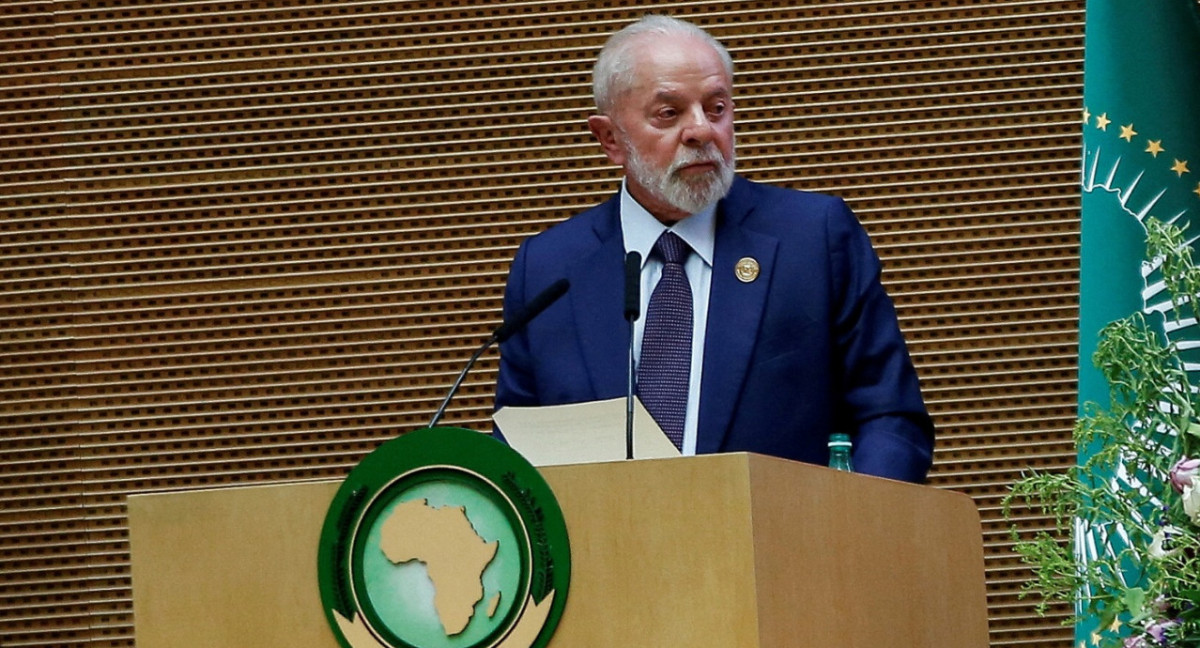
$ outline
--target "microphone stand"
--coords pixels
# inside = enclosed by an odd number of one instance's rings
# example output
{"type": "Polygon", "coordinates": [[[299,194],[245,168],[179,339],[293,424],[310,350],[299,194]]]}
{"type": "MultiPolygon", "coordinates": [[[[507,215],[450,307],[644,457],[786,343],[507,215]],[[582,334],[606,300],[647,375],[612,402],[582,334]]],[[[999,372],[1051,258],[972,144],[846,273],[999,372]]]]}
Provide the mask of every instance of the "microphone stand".
{"type": "Polygon", "coordinates": [[[434,428],[443,415],[446,409],[451,400],[461,386],[468,372],[487,349],[497,341],[497,337],[494,333],[485,343],[476,350],[458,376],[456,380],[431,419],[428,427],[434,428]]]}
{"type": "Polygon", "coordinates": [[[640,313],[640,286],[641,254],[632,251],[626,254],[625,265],[625,306],[624,313],[629,325],[629,341],[626,407],[626,460],[634,459],[633,441],[634,402],[635,382],[635,360],[634,353],[636,329],[635,325],[640,313]]]}
{"type": "MultiPolygon", "coordinates": [[[[631,341],[628,357],[628,380],[626,402],[626,459],[633,459],[633,429],[634,411],[635,367],[634,349],[631,341]]],[[[635,323],[636,319],[630,319],[629,324],[630,338],[633,339],[635,334],[635,323]]]]}

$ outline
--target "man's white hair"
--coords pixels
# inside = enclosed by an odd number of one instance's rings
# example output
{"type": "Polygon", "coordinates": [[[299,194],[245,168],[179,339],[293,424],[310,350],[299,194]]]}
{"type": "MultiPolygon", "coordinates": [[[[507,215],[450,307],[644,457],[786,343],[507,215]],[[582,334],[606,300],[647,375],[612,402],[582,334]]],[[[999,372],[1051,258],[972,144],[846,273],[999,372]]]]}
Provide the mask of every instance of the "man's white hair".
{"type": "Polygon", "coordinates": [[[609,38],[602,49],[593,68],[593,95],[598,111],[602,114],[610,114],[618,95],[628,89],[633,81],[635,62],[635,49],[631,46],[644,34],[669,35],[685,35],[697,38],[707,43],[718,53],[731,80],[733,76],[733,61],[726,48],[705,30],[691,23],[664,15],[650,14],[618,31],[609,38]]]}

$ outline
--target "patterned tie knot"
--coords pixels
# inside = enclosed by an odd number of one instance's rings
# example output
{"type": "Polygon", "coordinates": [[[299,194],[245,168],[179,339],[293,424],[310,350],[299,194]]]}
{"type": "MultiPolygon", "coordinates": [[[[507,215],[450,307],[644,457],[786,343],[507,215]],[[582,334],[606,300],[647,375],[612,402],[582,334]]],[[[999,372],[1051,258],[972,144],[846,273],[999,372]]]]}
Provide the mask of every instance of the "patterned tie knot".
{"type": "Polygon", "coordinates": [[[687,258],[691,250],[690,246],[681,238],[671,231],[665,231],[657,240],[654,246],[653,251],[668,264],[682,264],[687,258]]]}

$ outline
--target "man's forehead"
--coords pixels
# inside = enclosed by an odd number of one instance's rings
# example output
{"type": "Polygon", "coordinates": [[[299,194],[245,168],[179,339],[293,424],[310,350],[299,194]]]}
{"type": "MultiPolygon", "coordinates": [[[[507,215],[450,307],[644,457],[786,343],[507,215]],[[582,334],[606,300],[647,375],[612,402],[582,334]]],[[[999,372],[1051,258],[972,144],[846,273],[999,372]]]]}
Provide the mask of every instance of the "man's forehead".
{"type": "Polygon", "coordinates": [[[730,94],[732,81],[720,54],[706,41],[695,36],[675,34],[668,35],[642,34],[634,45],[631,89],[648,90],[660,93],[669,89],[675,78],[694,77],[715,77],[713,84],[721,86],[726,94],[730,94]]]}
{"type": "Polygon", "coordinates": [[[693,59],[710,56],[719,60],[720,56],[709,42],[695,35],[678,33],[661,34],[651,33],[644,33],[637,36],[631,41],[629,46],[634,55],[635,68],[651,62],[678,58],[693,59]]]}

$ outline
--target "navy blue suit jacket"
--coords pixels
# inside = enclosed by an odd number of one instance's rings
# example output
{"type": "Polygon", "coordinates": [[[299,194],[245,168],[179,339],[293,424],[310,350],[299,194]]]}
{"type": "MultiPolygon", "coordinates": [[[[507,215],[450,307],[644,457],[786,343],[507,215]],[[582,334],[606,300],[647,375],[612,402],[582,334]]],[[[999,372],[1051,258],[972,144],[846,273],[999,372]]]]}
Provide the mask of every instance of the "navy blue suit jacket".
{"type": "MultiPolygon", "coordinates": [[[[699,411],[697,453],[747,451],[818,464],[827,463],[829,433],[846,432],[853,436],[855,471],[914,482],[923,482],[932,460],[933,431],[891,301],[880,283],[880,264],[864,230],[842,199],[750,182],[740,176],[718,207],[712,280],[699,411]],[[761,270],[755,281],[738,281],[733,267],[745,256],[757,260],[761,270]]],[[[618,196],[523,242],[513,262],[503,302],[506,318],[560,277],[571,281],[568,293],[502,345],[495,407],[563,404],[621,397],[626,394],[629,332],[624,316],[624,248],[620,225],[618,196]]]]}

